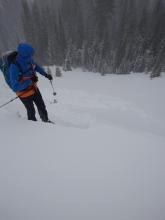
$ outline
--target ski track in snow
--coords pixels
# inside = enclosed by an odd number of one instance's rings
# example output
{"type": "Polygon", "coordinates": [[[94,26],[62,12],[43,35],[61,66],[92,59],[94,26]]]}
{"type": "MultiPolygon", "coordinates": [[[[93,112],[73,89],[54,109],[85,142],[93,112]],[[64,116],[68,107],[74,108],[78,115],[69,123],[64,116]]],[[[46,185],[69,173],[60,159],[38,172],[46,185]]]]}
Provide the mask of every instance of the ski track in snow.
{"type": "MultiPolygon", "coordinates": [[[[140,132],[149,132],[164,136],[165,132],[160,128],[158,123],[152,119],[152,116],[148,114],[144,110],[139,108],[135,104],[128,101],[123,100],[117,97],[113,97],[105,95],[93,94],[82,91],[72,90],[72,91],[64,89],[59,91],[59,104],[56,104],[55,109],[56,114],[51,116],[56,119],[56,123],[64,126],[82,128],[86,129],[96,125],[97,124],[105,124],[111,126],[117,126],[122,127],[126,129],[134,130],[140,132]]],[[[50,108],[50,112],[52,112],[51,107],[50,108]]]]}

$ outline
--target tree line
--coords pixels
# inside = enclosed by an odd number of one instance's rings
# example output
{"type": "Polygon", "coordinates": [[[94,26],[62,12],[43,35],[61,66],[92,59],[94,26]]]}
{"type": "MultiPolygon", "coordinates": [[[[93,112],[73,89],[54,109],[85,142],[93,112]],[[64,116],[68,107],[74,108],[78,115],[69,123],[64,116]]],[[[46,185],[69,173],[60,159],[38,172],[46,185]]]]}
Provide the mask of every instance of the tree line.
{"type": "Polygon", "coordinates": [[[142,0],[82,0],[61,0],[60,4],[57,8],[51,0],[43,4],[38,1],[34,1],[30,4],[26,1],[22,1],[23,12],[22,17],[24,32],[26,40],[36,48],[38,61],[46,65],[63,65],[66,60],[70,60],[73,67],[79,67],[89,71],[102,73],[102,75],[110,73],[123,74],[127,74],[131,72],[145,72],[150,74],[151,78],[159,76],[165,68],[165,7],[164,0],[155,0],[154,3],[149,0],[144,1],[142,0]]]}

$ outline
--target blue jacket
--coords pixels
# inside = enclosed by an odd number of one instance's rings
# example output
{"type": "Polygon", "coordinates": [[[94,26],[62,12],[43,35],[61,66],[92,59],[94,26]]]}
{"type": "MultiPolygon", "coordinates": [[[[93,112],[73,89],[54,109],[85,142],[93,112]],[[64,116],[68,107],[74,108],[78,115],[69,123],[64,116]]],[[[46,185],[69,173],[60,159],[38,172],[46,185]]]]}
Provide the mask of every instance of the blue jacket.
{"type": "Polygon", "coordinates": [[[20,77],[26,77],[30,78],[35,73],[33,72],[38,72],[42,75],[45,76],[46,74],[45,70],[34,62],[33,60],[33,56],[35,52],[31,45],[23,43],[22,43],[20,44],[19,44],[17,49],[18,51],[18,55],[17,60],[18,66],[15,64],[11,64],[9,70],[10,77],[10,81],[11,87],[14,92],[18,92],[26,90],[29,86],[33,84],[31,80],[29,79],[23,80],[25,81],[19,81],[20,77]],[[33,64],[35,67],[33,70],[31,67],[33,64]],[[20,71],[21,68],[21,73],[20,71]]]}

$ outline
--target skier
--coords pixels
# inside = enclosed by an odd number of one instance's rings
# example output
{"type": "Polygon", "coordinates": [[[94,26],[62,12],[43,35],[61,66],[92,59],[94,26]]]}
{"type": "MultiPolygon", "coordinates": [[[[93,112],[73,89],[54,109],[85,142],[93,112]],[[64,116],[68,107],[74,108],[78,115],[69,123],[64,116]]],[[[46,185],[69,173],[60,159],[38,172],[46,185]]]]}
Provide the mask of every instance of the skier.
{"type": "Polygon", "coordinates": [[[37,83],[38,79],[36,72],[37,72],[49,79],[50,81],[53,79],[51,75],[46,73],[43,68],[36,64],[33,60],[33,56],[35,52],[32,46],[28,44],[24,43],[20,43],[22,44],[19,44],[17,49],[18,53],[15,63],[12,63],[9,68],[9,72],[11,85],[12,90],[17,94],[21,101],[24,105],[27,111],[28,120],[37,121],[35,114],[35,111],[34,104],[36,105],[41,119],[44,122],[51,122],[48,117],[48,115],[45,104],[36,83],[37,83]]]}

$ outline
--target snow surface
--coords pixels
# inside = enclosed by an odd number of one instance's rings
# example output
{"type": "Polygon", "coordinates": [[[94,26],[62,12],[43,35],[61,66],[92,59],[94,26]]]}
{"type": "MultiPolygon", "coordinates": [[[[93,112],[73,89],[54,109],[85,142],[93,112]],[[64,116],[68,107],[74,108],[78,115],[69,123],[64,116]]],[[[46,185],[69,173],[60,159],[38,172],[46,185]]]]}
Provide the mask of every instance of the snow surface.
{"type": "MultiPolygon", "coordinates": [[[[139,74],[133,74],[125,76],[110,75],[103,77],[97,74],[75,70],[64,73],[62,78],[55,78],[54,84],[57,92],[58,103],[54,105],[51,87],[46,79],[41,76],[39,85],[46,103],[50,118],[55,121],[56,125],[32,122],[26,121],[26,112],[19,99],[0,110],[0,220],[165,220],[165,116],[165,104],[164,100],[165,88],[165,75],[161,78],[150,80],[147,75],[139,74]]],[[[7,87],[0,75],[0,105],[15,96],[7,87]]]]}

